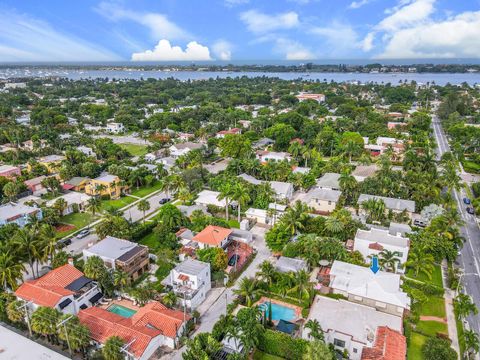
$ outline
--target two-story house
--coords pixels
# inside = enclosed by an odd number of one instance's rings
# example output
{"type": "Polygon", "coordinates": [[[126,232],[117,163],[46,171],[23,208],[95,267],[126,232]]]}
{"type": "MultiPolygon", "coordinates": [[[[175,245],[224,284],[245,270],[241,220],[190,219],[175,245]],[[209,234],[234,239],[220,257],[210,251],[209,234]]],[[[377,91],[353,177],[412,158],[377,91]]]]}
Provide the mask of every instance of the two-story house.
{"type": "Polygon", "coordinates": [[[120,270],[126,273],[131,281],[135,280],[144,273],[149,270],[149,254],[148,247],[122,239],[116,238],[108,235],[107,237],[91,247],[83,250],[83,259],[86,261],[89,257],[96,256],[100,257],[104,262],[105,266],[109,269],[114,270],[120,270]]]}
{"type": "Polygon", "coordinates": [[[85,187],[85,194],[92,196],[108,196],[113,199],[116,199],[120,197],[122,193],[122,191],[125,187],[120,185],[121,183],[120,178],[115,175],[106,174],[91,180],[85,187]]]}
{"type": "Polygon", "coordinates": [[[21,171],[19,167],[8,165],[0,165],[0,177],[5,177],[10,179],[21,175],[21,171]]]}
{"type": "Polygon", "coordinates": [[[210,264],[205,262],[200,261],[188,258],[171,270],[169,275],[162,281],[162,284],[173,290],[177,296],[182,305],[193,311],[204,301],[208,292],[211,288],[211,275],[210,264]]]}
{"type": "Polygon", "coordinates": [[[28,224],[32,217],[36,217],[39,221],[43,218],[43,214],[41,208],[34,207],[23,204],[11,202],[0,206],[0,226],[6,225],[12,223],[16,223],[19,227],[23,227],[28,224]]]}
{"type": "Polygon", "coordinates": [[[17,298],[28,302],[29,309],[33,311],[41,306],[53,308],[65,313],[72,314],[77,314],[81,309],[85,309],[92,306],[103,296],[95,282],[88,278],[79,270],[69,263],[58,268],[52,270],[43,276],[37,279],[24,282],[15,292],[17,298]]]}
{"type": "Polygon", "coordinates": [[[316,212],[322,214],[327,214],[332,212],[335,210],[338,203],[341,195],[341,191],[329,189],[313,188],[306,193],[301,197],[297,199],[311,208],[316,212]]]}
{"type": "Polygon", "coordinates": [[[229,237],[232,232],[231,229],[224,228],[219,226],[209,225],[200,232],[194,236],[192,240],[198,243],[200,249],[211,247],[216,247],[225,248],[228,244],[230,240],[229,237]]]}

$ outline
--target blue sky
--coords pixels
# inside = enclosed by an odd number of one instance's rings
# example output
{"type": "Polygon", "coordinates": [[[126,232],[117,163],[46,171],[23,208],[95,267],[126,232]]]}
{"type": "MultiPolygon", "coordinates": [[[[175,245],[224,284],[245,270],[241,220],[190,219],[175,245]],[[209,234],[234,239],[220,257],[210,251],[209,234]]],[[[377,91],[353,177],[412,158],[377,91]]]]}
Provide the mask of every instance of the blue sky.
{"type": "Polygon", "coordinates": [[[353,58],[366,59],[371,58],[390,59],[413,58],[480,58],[480,0],[188,0],[122,0],[102,1],[86,0],[76,1],[54,0],[2,0],[0,6],[0,61],[148,61],[255,60],[301,60],[353,58]]]}

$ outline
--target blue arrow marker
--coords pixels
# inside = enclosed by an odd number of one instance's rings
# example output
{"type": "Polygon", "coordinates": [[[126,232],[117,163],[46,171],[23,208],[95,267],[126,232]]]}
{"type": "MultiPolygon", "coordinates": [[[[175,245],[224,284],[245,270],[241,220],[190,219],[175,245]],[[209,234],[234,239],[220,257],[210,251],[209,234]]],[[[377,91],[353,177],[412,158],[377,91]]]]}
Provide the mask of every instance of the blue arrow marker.
{"type": "Polygon", "coordinates": [[[373,256],[372,259],[370,268],[375,275],[379,270],[380,269],[378,263],[378,258],[377,256],[373,256]]]}

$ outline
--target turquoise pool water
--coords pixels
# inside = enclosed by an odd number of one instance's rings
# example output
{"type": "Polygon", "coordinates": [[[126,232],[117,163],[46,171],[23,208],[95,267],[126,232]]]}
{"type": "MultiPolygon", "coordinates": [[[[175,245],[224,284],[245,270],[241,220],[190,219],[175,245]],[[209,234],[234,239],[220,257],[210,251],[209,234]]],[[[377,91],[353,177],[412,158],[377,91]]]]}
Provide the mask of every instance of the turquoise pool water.
{"type": "Polygon", "coordinates": [[[108,311],[116,314],[121,316],[125,318],[129,318],[133,316],[137,311],[133,310],[123,306],[117,304],[113,304],[107,308],[108,311]]]}
{"type": "MultiPolygon", "coordinates": [[[[271,304],[272,314],[272,320],[277,320],[277,321],[282,319],[288,321],[293,321],[296,319],[295,310],[289,307],[274,303],[271,304]]],[[[265,302],[260,304],[258,306],[261,310],[266,312],[267,317],[268,319],[269,313],[269,302],[265,302]]]]}

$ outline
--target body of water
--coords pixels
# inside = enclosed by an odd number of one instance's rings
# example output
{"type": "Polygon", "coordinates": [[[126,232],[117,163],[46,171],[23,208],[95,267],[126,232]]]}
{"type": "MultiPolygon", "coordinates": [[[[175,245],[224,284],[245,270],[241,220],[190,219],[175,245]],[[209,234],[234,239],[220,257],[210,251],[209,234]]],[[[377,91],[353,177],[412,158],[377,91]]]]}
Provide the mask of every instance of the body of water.
{"type": "Polygon", "coordinates": [[[480,83],[480,73],[365,73],[354,73],[290,72],[240,72],[220,71],[216,72],[210,71],[149,71],[133,69],[111,70],[69,70],[58,68],[45,69],[29,68],[2,68],[0,72],[0,78],[37,77],[45,77],[54,76],[65,77],[74,80],[103,78],[114,79],[133,79],[138,80],[151,78],[158,79],[175,78],[183,81],[192,80],[206,80],[212,78],[243,77],[259,77],[263,76],[279,78],[285,80],[295,80],[300,78],[304,80],[315,81],[340,82],[379,83],[389,83],[396,85],[404,81],[415,81],[420,84],[433,83],[438,85],[467,83],[473,86],[480,83]]]}

